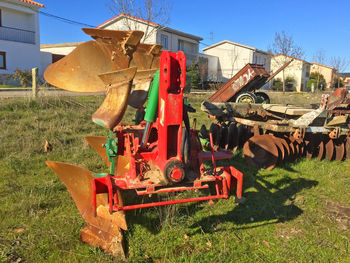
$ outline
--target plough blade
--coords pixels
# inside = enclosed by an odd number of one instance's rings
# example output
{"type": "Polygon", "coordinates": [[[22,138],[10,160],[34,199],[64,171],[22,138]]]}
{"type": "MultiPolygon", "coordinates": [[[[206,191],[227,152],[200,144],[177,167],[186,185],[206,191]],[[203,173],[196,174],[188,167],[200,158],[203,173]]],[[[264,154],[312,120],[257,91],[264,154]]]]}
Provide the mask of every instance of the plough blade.
{"type": "Polygon", "coordinates": [[[110,162],[109,162],[105,147],[102,146],[107,143],[107,137],[105,136],[86,136],[85,139],[92,148],[97,152],[108,167],[110,166],[110,162]]]}
{"type": "MultiPolygon", "coordinates": [[[[108,137],[104,136],[86,136],[85,139],[88,143],[100,156],[106,164],[109,168],[110,167],[110,163],[108,159],[108,157],[106,153],[106,148],[102,146],[106,143],[108,137]]],[[[117,163],[115,173],[115,175],[121,176],[128,172],[130,167],[129,160],[127,157],[118,154],[117,159],[117,163]]]]}
{"type": "MultiPolygon", "coordinates": [[[[123,235],[121,229],[127,230],[127,226],[124,212],[120,211],[109,214],[107,194],[98,194],[96,197],[97,209],[95,214],[92,203],[93,198],[91,184],[94,173],[84,168],[70,164],[58,162],[47,161],[46,163],[49,168],[52,169],[64,184],[70,193],[79,211],[83,218],[89,225],[80,231],[82,241],[94,246],[100,247],[107,252],[122,259],[125,259],[125,255],[123,247],[123,235]]],[[[122,201],[120,193],[117,194],[121,205],[122,201]]]]}
{"type": "Polygon", "coordinates": [[[90,29],[84,28],[84,32],[92,36],[97,41],[89,41],[80,45],[69,54],[55,63],[50,65],[46,70],[44,74],[46,81],[55,86],[62,89],[75,92],[101,92],[106,91],[104,83],[98,76],[103,73],[115,71],[128,68],[133,54],[143,35],[142,31],[118,31],[110,30],[90,29]]]}
{"type": "Polygon", "coordinates": [[[48,66],[44,74],[44,77],[47,82],[59,88],[74,92],[105,92],[105,86],[102,81],[97,75],[101,73],[111,71],[111,61],[109,57],[107,57],[96,41],[88,41],[78,46],[69,54],[60,60],[48,66]]]}
{"type": "Polygon", "coordinates": [[[101,74],[99,76],[108,88],[107,94],[104,100],[97,111],[93,114],[92,118],[93,122],[109,129],[113,129],[121,120],[125,112],[127,105],[128,99],[131,89],[131,82],[135,75],[137,67],[127,69],[101,74]]]}

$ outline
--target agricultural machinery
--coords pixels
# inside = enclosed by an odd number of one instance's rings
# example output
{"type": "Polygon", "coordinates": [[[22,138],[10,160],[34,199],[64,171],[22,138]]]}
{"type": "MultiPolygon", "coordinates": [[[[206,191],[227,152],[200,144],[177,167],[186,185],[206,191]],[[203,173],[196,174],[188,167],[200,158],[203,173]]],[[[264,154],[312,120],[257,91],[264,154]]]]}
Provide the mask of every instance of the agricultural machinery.
{"type": "Polygon", "coordinates": [[[47,164],[65,184],[83,218],[89,224],[79,232],[83,241],[121,258],[125,257],[123,246],[123,231],[127,230],[125,211],[135,209],[223,198],[227,199],[234,191],[238,200],[242,199],[243,174],[233,167],[217,167],[215,160],[230,158],[234,155],[231,151],[203,151],[194,122],[191,128],[188,113],[191,109],[184,103],[183,92],[185,85],[186,59],[183,52],[172,53],[167,51],[161,51],[161,45],[140,44],[144,32],[138,31],[121,31],[94,29],[82,29],[94,39],[80,45],[68,55],[48,67],[44,75],[45,79],[51,84],[62,89],[77,92],[106,92],[106,97],[92,117],[93,122],[106,128],[108,136],[89,136],[84,139],[99,153],[109,169],[107,173],[95,173],[78,166],[60,162],[46,161],[47,164]],[[124,197],[127,192],[137,196],[142,196],[203,189],[207,189],[207,194],[184,199],[128,203],[124,197]],[[147,100],[145,118],[140,124],[134,125],[121,122],[128,105],[135,108],[143,107],[147,100]],[[203,160],[212,161],[212,168],[204,168],[203,160]]]}
{"type": "Polygon", "coordinates": [[[270,98],[266,93],[261,91],[256,91],[260,89],[271,80],[278,74],[288,66],[294,59],[291,59],[284,64],[277,70],[272,74],[271,74],[265,69],[263,65],[256,64],[252,64],[248,63],[240,70],[230,79],[217,91],[210,97],[209,96],[208,101],[213,103],[220,102],[252,103],[270,103],[270,98]]]}
{"type": "MultiPolygon", "coordinates": [[[[331,94],[324,94],[319,105],[308,105],[307,107],[290,105],[262,104],[219,102],[206,101],[202,103],[202,110],[218,121],[210,126],[210,131],[213,135],[213,141],[217,148],[230,149],[235,149],[242,147],[247,163],[259,168],[272,169],[278,164],[287,161],[292,161],[304,156],[308,159],[314,157],[320,160],[324,159],[341,161],[350,158],[350,100],[346,89],[337,89],[331,94]]],[[[206,129],[202,128],[202,134],[206,134],[206,129]]]]}

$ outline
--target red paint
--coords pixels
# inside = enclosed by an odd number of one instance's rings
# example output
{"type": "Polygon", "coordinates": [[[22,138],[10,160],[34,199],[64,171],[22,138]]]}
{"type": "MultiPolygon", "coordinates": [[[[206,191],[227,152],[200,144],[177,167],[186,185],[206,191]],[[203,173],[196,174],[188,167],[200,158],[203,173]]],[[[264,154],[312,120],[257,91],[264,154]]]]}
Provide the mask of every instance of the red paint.
{"type": "Polygon", "coordinates": [[[230,191],[236,188],[236,194],[239,199],[242,195],[242,189],[243,175],[233,167],[216,167],[215,160],[230,155],[226,153],[214,152],[213,147],[211,153],[204,153],[199,140],[198,131],[190,129],[191,153],[191,160],[190,164],[192,172],[198,176],[190,180],[186,179],[182,182],[165,185],[143,180],[143,176],[150,165],[155,166],[163,175],[166,167],[170,167],[172,178],[179,181],[182,177],[181,167],[175,166],[184,161],[181,150],[183,123],[183,90],[185,86],[186,59],[183,52],[173,53],[163,50],[160,60],[160,76],[159,97],[158,118],[152,125],[148,147],[139,147],[145,126],[144,122],[134,126],[117,126],[114,130],[118,139],[118,154],[127,157],[129,161],[129,171],[123,174],[113,175],[93,179],[92,185],[93,199],[93,205],[96,212],[96,195],[100,193],[108,193],[109,207],[110,212],[182,203],[216,199],[229,197],[230,191]],[[173,200],[123,206],[119,206],[117,191],[134,190],[137,195],[144,195],[204,189],[208,189],[210,183],[215,184],[216,194],[202,197],[173,200]],[[212,159],[214,169],[210,172],[204,170],[203,159],[212,159]]]}

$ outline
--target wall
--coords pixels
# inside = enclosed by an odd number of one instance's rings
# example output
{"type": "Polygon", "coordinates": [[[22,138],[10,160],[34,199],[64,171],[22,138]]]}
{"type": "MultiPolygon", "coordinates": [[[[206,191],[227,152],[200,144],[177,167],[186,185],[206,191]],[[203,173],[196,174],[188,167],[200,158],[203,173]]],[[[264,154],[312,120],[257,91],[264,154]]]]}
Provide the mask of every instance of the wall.
{"type": "Polygon", "coordinates": [[[222,79],[222,77],[219,72],[220,72],[219,65],[219,59],[218,57],[212,56],[205,54],[199,53],[199,63],[201,78],[203,81],[216,82],[217,82],[222,79]]]}
{"type": "Polygon", "coordinates": [[[333,83],[335,72],[334,68],[327,67],[319,64],[313,63],[311,66],[310,72],[313,73],[319,73],[323,75],[325,79],[327,87],[326,85],[327,90],[328,89],[331,88],[331,84],[333,83]]]}
{"type": "MultiPolygon", "coordinates": [[[[284,70],[285,79],[289,76],[294,78],[296,81],[296,91],[300,92],[301,91],[305,90],[305,81],[307,82],[308,81],[307,72],[307,68],[304,61],[294,59],[292,63],[286,68],[284,70]]],[[[283,56],[274,56],[271,61],[271,71],[274,72],[278,70],[285,62],[291,59],[292,58],[287,58],[283,56]]],[[[274,77],[277,78],[283,79],[283,71],[282,71],[274,77]]]]}
{"type": "Polygon", "coordinates": [[[12,74],[15,69],[18,68],[23,70],[27,69],[29,70],[35,67],[39,67],[39,75],[43,72],[40,68],[40,37],[39,30],[38,7],[32,7],[30,8],[25,6],[13,4],[5,2],[0,2],[0,8],[2,11],[2,22],[3,26],[33,31],[35,32],[35,44],[31,44],[4,40],[0,40],[0,51],[6,52],[6,70],[0,70],[0,74],[12,74]]]}
{"type": "Polygon", "coordinates": [[[22,70],[26,69],[30,69],[34,67],[40,68],[40,51],[39,46],[17,42],[3,41],[0,40],[0,51],[6,51],[6,70],[0,70],[0,74],[12,74],[17,67],[22,70]]]}
{"type": "Polygon", "coordinates": [[[229,43],[224,43],[222,44],[204,51],[208,55],[215,56],[219,58],[219,63],[220,71],[219,75],[223,76],[221,81],[226,81],[231,78],[242,68],[248,63],[252,63],[253,59],[253,52],[251,49],[229,43]]]}
{"type": "Polygon", "coordinates": [[[157,32],[157,40],[156,40],[158,44],[161,44],[161,35],[164,35],[168,37],[168,50],[172,52],[176,52],[179,51],[178,46],[178,44],[179,40],[183,41],[184,45],[184,50],[181,50],[185,53],[186,57],[186,62],[187,66],[191,65],[192,62],[197,62],[198,60],[198,41],[173,33],[172,32],[159,29],[157,32]]]}

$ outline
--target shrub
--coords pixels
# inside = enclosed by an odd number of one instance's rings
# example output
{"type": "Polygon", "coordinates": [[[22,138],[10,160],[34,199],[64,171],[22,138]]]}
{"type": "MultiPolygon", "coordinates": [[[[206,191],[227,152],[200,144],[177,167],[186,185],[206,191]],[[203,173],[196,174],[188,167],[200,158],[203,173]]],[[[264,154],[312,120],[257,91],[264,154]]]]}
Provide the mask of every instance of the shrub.
{"type": "Polygon", "coordinates": [[[23,88],[30,86],[32,79],[32,74],[30,70],[21,70],[17,68],[14,71],[12,77],[14,80],[19,81],[23,88]]]}
{"type": "Polygon", "coordinates": [[[307,86],[309,90],[311,90],[312,84],[313,82],[314,84],[315,89],[322,90],[324,90],[326,87],[326,83],[325,79],[323,75],[317,72],[314,72],[310,74],[310,78],[308,82],[307,81],[307,86]]]}
{"type": "Polygon", "coordinates": [[[188,77],[188,81],[186,81],[186,85],[187,87],[189,83],[190,89],[199,89],[201,86],[201,81],[199,71],[199,64],[194,62],[192,62],[191,66],[187,69],[186,80],[188,77]]]}
{"type": "Polygon", "coordinates": [[[294,91],[296,90],[295,86],[296,88],[296,81],[294,77],[288,76],[285,79],[285,91],[294,91]]]}
{"type": "Polygon", "coordinates": [[[280,91],[278,90],[282,91],[283,86],[282,84],[282,80],[279,78],[277,78],[273,80],[272,84],[271,89],[275,91],[280,91]]]}

